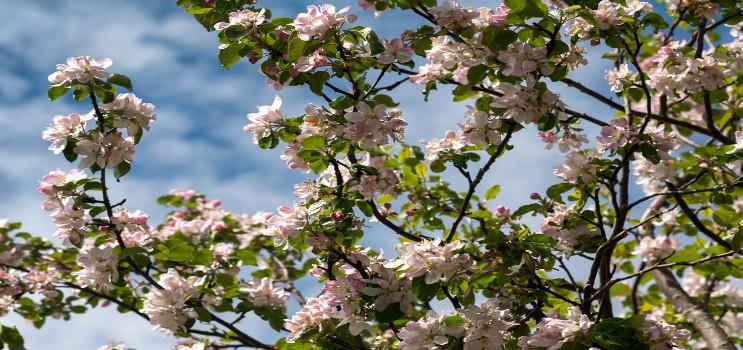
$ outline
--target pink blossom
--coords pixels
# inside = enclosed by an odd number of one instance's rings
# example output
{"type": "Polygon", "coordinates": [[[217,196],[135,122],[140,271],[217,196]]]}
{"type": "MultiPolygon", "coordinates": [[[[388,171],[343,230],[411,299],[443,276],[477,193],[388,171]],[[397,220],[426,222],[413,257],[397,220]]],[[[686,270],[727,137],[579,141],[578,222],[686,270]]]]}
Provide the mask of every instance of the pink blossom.
{"type": "Polygon", "coordinates": [[[150,123],[156,119],[154,112],[155,106],[150,103],[143,103],[141,99],[132,93],[118,94],[115,100],[108,104],[103,104],[99,107],[104,111],[108,112],[117,116],[114,120],[114,126],[118,128],[126,128],[129,136],[133,137],[139,133],[140,129],[146,130],[150,130],[150,123]]]}
{"type": "Polygon", "coordinates": [[[246,285],[240,287],[240,291],[248,294],[253,305],[257,307],[267,307],[275,309],[279,309],[283,307],[290,296],[289,293],[282,289],[274,287],[274,281],[265,277],[258,280],[251,281],[246,285]]]}
{"type": "Polygon", "coordinates": [[[229,22],[219,22],[214,25],[215,30],[222,30],[230,26],[239,26],[247,28],[260,25],[266,21],[265,13],[265,9],[261,9],[258,13],[249,9],[242,9],[234,12],[230,12],[228,16],[229,18],[229,22]]]}
{"type": "Polygon", "coordinates": [[[359,291],[364,295],[374,297],[374,308],[378,311],[383,311],[390,305],[399,304],[400,310],[407,315],[413,311],[412,303],[415,299],[412,293],[412,280],[408,277],[398,277],[395,270],[386,267],[380,263],[373,263],[370,267],[374,274],[370,279],[363,281],[367,284],[359,291]]]}
{"type": "Polygon", "coordinates": [[[683,342],[690,338],[691,334],[688,330],[678,329],[673,325],[666,322],[661,318],[648,314],[645,318],[645,323],[643,329],[652,344],[651,350],[671,350],[680,349],[683,342]]]}
{"type": "Polygon", "coordinates": [[[79,140],[73,151],[84,158],[79,165],[80,168],[87,168],[95,164],[102,168],[106,168],[113,169],[123,162],[132,163],[135,151],[133,138],[129,137],[125,138],[118,132],[103,134],[99,132],[95,132],[86,137],[79,140]]]}
{"type": "Polygon", "coordinates": [[[305,221],[306,211],[303,207],[299,206],[290,207],[282,206],[278,208],[278,215],[273,215],[267,220],[265,229],[262,230],[261,234],[268,236],[273,237],[275,246],[281,246],[287,243],[287,240],[291,237],[296,236],[304,226],[305,221]]]}
{"type": "Polygon", "coordinates": [[[556,247],[567,254],[570,254],[580,242],[581,237],[586,237],[595,236],[599,234],[596,229],[590,229],[578,218],[579,214],[573,209],[559,203],[555,203],[549,213],[544,219],[539,230],[543,233],[550,236],[558,240],[556,247]]]}
{"type": "Polygon", "coordinates": [[[554,68],[546,56],[547,52],[545,47],[533,47],[527,43],[521,42],[516,42],[510,46],[507,50],[500,51],[498,54],[498,60],[504,63],[505,67],[502,71],[503,75],[514,76],[524,78],[531,74],[538,72],[546,76],[552,75],[554,68]]]}
{"type": "Polygon", "coordinates": [[[483,145],[486,147],[495,144],[500,144],[502,139],[501,133],[498,130],[502,124],[502,120],[490,116],[488,112],[481,111],[472,106],[467,106],[466,118],[465,122],[459,124],[463,141],[468,145],[477,146],[483,145]]]}
{"type": "Polygon", "coordinates": [[[282,103],[280,96],[276,96],[271,106],[258,106],[259,111],[256,113],[251,113],[246,116],[252,123],[244,126],[243,131],[253,133],[253,140],[256,145],[260,140],[270,135],[273,127],[276,124],[283,120],[283,116],[280,110],[282,103]]]}
{"type": "Polygon", "coordinates": [[[464,350],[498,350],[510,340],[509,328],[516,324],[512,320],[512,316],[509,310],[500,308],[499,300],[494,299],[490,299],[478,306],[473,304],[464,309],[457,310],[466,323],[464,340],[464,350]]]}
{"type": "Polygon", "coordinates": [[[54,234],[55,237],[62,239],[64,245],[77,244],[81,241],[81,238],[84,234],[83,228],[84,228],[87,222],[86,217],[86,211],[71,204],[67,204],[67,205],[60,207],[54,212],[52,214],[52,218],[57,226],[57,230],[54,234]]]}
{"type": "Polygon", "coordinates": [[[500,205],[496,207],[495,212],[495,216],[500,219],[505,220],[511,219],[510,218],[510,214],[511,216],[510,210],[507,206],[500,205]]]}
{"type": "Polygon", "coordinates": [[[412,47],[405,45],[402,40],[398,38],[391,39],[393,40],[382,39],[382,44],[384,48],[384,52],[379,56],[378,61],[382,64],[391,64],[395,62],[395,60],[400,63],[408,62],[412,59],[413,51],[412,47]]]}
{"type": "Polygon", "coordinates": [[[51,85],[61,85],[76,81],[85,84],[96,78],[106,79],[109,74],[106,69],[112,65],[112,60],[108,58],[98,60],[90,56],[81,56],[77,57],[71,57],[67,59],[66,64],[58,64],[56,67],[57,71],[49,76],[48,79],[51,85]]]}
{"type": "Polygon", "coordinates": [[[453,253],[465,246],[462,242],[456,241],[442,245],[440,240],[436,240],[426,240],[418,243],[406,242],[397,245],[396,248],[400,256],[396,261],[391,261],[385,264],[386,267],[399,267],[405,272],[404,275],[413,278],[425,275],[425,283],[430,284],[451,279],[456,273],[461,272],[471,266],[473,262],[467,253],[453,253]]]}
{"type": "Polygon", "coordinates": [[[185,324],[188,318],[186,314],[186,302],[197,295],[196,289],[174,269],[171,268],[165,273],[161,275],[158,282],[164,289],[151,288],[146,296],[142,312],[149,316],[150,322],[155,330],[160,330],[167,334],[169,334],[182,328],[185,324]]]}
{"type": "Polygon", "coordinates": [[[308,72],[316,68],[324,66],[328,64],[328,59],[323,53],[322,48],[309,55],[301,57],[298,61],[293,67],[299,72],[308,72]]]}
{"type": "Polygon", "coordinates": [[[401,140],[407,124],[400,114],[400,111],[395,109],[387,111],[387,107],[383,104],[377,104],[373,109],[365,102],[359,101],[356,106],[356,111],[347,112],[344,116],[349,123],[344,131],[345,136],[350,140],[358,142],[362,148],[371,148],[387,144],[390,138],[396,141],[401,140]]]}
{"type": "Polygon", "coordinates": [[[564,343],[574,340],[576,336],[588,333],[590,327],[592,323],[586,315],[581,314],[578,308],[573,307],[568,310],[567,318],[563,319],[554,317],[547,317],[543,319],[537,324],[535,332],[530,335],[519,338],[519,346],[524,347],[531,346],[545,348],[552,350],[560,349],[564,343]]]}
{"type": "Polygon", "coordinates": [[[611,87],[611,91],[615,92],[620,93],[627,87],[631,85],[634,75],[630,72],[627,64],[623,63],[617,67],[610,69],[605,72],[605,78],[611,87]]]}
{"type": "Polygon", "coordinates": [[[633,254],[641,257],[646,263],[656,263],[658,260],[670,257],[675,251],[679,249],[679,241],[668,236],[662,236],[654,238],[645,236],[635,248],[633,254]]]}
{"type": "Polygon", "coordinates": [[[106,291],[113,288],[113,282],[117,281],[119,277],[117,268],[118,262],[118,258],[114,252],[112,244],[105,244],[101,246],[96,246],[95,242],[92,238],[86,240],[83,247],[80,251],[77,260],[82,269],[73,273],[76,277],[77,282],[82,286],[91,288],[97,290],[106,291]]]}
{"type": "Polygon", "coordinates": [[[430,12],[435,19],[437,24],[442,27],[458,28],[462,28],[470,26],[473,19],[477,17],[477,14],[471,9],[462,7],[457,0],[444,0],[438,5],[431,8],[430,12]]]}
{"type": "Polygon", "coordinates": [[[545,115],[550,112],[558,113],[558,119],[563,112],[559,112],[564,106],[557,95],[549,91],[540,91],[534,88],[536,83],[533,79],[527,79],[527,85],[520,85],[502,82],[496,84],[495,88],[503,93],[502,95],[494,97],[492,107],[507,109],[503,114],[503,118],[512,119],[520,123],[536,123],[545,115]]]}
{"type": "Polygon", "coordinates": [[[78,114],[74,113],[66,116],[58,115],[53,118],[54,125],[46,128],[42,133],[42,138],[53,143],[48,148],[55,154],[60,154],[65,148],[69,139],[74,139],[84,132],[85,125],[86,121],[90,119],[89,115],[82,116],[78,114]]]}
{"type": "Polygon", "coordinates": [[[592,155],[591,153],[586,154],[576,151],[572,151],[567,155],[564,163],[555,167],[553,173],[564,180],[571,183],[577,183],[581,182],[586,183],[592,181],[595,175],[595,169],[591,163],[592,155]]]}
{"type": "Polygon", "coordinates": [[[337,24],[352,23],[356,21],[356,16],[344,14],[349,11],[350,6],[343,8],[336,12],[335,6],[328,4],[324,4],[319,6],[311,5],[307,7],[307,13],[300,13],[296,18],[293,23],[299,38],[305,41],[315,38],[321,37],[332,27],[337,24]]]}
{"type": "Polygon", "coordinates": [[[455,133],[454,131],[448,130],[443,138],[434,138],[430,140],[421,142],[427,150],[425,158],[428,160],[434,160],[438,158],[441,153],[455,152],[463,148],[465,145],[462,139],[461,133],[455,133]]]}
{"type": "Polygon", "coordinates": [[[444,349],[449,342],[449,336],[457,336],[463,332],[462,327],[448,326],[443,322],[443,317],[439,317],[436,313],[432,312],[417,321],[410,321],[400,330],[398,335],[401,340],[397,346],[402,350],[411,350],[428,349],[435,350],[444,349]]]}
{"type": "Polygon", "coordinates": [[[48,174],[43,177],[38,188],[39,193],[47,196],[47,198],[42,204],[42,208],[46,211],[52,211],[63,206],[64,199],[58,188],[68,183],[73,183],[88,178],[86,174],[76,169],[73,169],[66,173],[58,168],[57,170],[49,172],[48,174]]]}

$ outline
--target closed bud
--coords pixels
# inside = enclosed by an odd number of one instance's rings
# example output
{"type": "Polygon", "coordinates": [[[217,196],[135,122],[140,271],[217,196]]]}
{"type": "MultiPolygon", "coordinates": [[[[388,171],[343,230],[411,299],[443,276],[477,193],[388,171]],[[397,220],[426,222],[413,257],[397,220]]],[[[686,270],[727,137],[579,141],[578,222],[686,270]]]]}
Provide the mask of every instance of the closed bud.
{"type": "Polygon", "coordinates": [[[345,213],[344,213],[341,211],[335,211],[329,216],[335,221],[339,221],[337,222],[343,221],[346,217],[345,213]]]}

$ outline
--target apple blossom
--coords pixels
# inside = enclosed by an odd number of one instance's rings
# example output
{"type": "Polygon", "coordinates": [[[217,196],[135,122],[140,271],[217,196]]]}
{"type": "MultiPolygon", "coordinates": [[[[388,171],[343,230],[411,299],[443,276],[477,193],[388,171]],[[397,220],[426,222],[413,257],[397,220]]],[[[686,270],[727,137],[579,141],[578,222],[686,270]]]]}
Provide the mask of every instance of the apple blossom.
{"type": "Polygon", "coordinates": [[[264,277],[259,280],[255,280],[251,281],[240,289],[241,291],[246,293],[250,296],[250,300],[255,306],[259,307],[282,308],[291,295],[282,289],[274,287],[274,281],[264,277]]]}
{"type": "Polygon", "coordinates": [[[402,63],[409,62],[411,59],[413,54],[413,50],[411,47],[404,44],[401,39],[395,38],[391,40],[383,39],[382,42],[385,51],[379,56],[378,61],[383,64],[391,64],[396,61],[402,63]]]}
{"type": "Polygon", "coordinates": [[[112,65],[112,60],[108,58],[100,59],[96,59],[90,56],[81,56],[77,57],[71,57],[66,60],[66,64],[57,64],[57,71],[48,77],[50,85],[61,85],[70,83],[76,81],[84,84],[88,83],[95,78],[107,78],[110,74],[105,70],[112,65]]]}
{"type": "Polygon", "coordinates": [[[258,12],[252,11],[251,9],[244,9],[239,11],[229,12],[229,22],[220,22],[215,24],[214,27],[217,30],[222,30],[230,26],[238,26],[242,27],[247,28],[260,25],[264,23],[266,19],[265,14],[265,9],[262,9],[258,12]]]}
{"type": "Polygon", "coordinates": [[[344,117],[349,123],[344,131],[344,136],[353,141],[358,142],[362,148],[368,148],[388,144],[390,137],[395,141],[401,140],[403,136],[405,128],[407,124],[400,114],[400,111],[394,109],[388,111],[386,106],[382,104],[378,104],[372,108],[366,102],[360,101],[356,106],[357,110],[345,113],[344,117]]]}
{"type": "Polygon", "coordinates": [[[41,135],[43,139],[53,143],[48,148],[55,154],[60,154],[65,148],[68,143],[69,139],[74,139],[84,132],[86,121],[90,119],[90,115],[86,115],[82,116],[78,114],[74,113],[67,116],[58,115],[54,117],[54,125],[46,128],[41,135]]]}
{"type": "Polygon", "coordinates": [[[448,336],[455,336],[462,332],[462,329],[454,326],[448,326],[444,324],[442,318],[435,313],[431,313],[416,321],[409,321],[400,331],[398,336],[401,340],[398,345],[400,349],[405,350],[430,349],[436,350],[444,348],[450,341],[448,336]]]}
{"type": "Polygon", "coordinates": [[[462,248],[465,244],[457,241],[450,243],[444,244],[439,240],[429,241],[427,240],[420,243],[415,243],[405,242],[395,246],[400,256],[397,261],[394,261],[384,264],[388,267],[400,267],[405,272],[404,275],[413,278],[425,275],[425,280],[426,284],[432,284],[442,280],[447,280],[453,277],[457,272],[470,267],[473,263],[468,254],[459,254],[453,252],[462,248]]]}
{"type": "Polygon", "coordinates": [[[132,93],[124,93],[116,96],[115,100],[108,104],[103,104],[99,107],[103,110],[117,115],[113,125],[118,128],[125,128],[129,136],[134,137],[138,133],[140,129],[146,130],[150,130],[150,123],[156,119],[154,112],[155,105],[148,103],[143,103],[141,99],[132,93]]]}
{"type": "Polygon", "coordinates": [[[118,268],[117,270],[118,259],[116,255],[113,251],[113,247],[109,244],[97,246],[94,240],[86,239],[81,250],[77,260],[82,269],[73,273],[76,277],[76,279],[80,285],[93,288],[93,289],[106,291],[113,288],[112,283],[117,281],[119,277],[118,268]]]}
{"type": "Polygon", "coordinates": [[[648,237],[644,237],[637,246],[633,254],[641,257],[646,263],[654,263],[660,260],[670,257],[679,247],[679,243],[676,239],[666,236],[654,238],[648,237]]]}
{"type": "Polygon", "coordinates": [[[85,158],[79,164],[79,168],[87,168],[96,165],[101,168],[106,168],[113,169],[123,162],[131,163],[135,152],[134,143],[134,139],[131,137],[124,138],[120,133],[116,132],[103,134],[99,132],[93,132],[87,137],[79,139],[73,151],[73,152],[85,158]]]}
{"type": "Polygon", "coordinates": [[[533,334],[519,338],[519,344],[523,347],[535,347],[546,348],[551,350],[560,349],[564,343],[571,341],[587,333],[592,323],[588,317],[580,312],[577,308],[570,308],[567,313],[567,317],[563,319],[554,316],[545,318],[537,324],[536,330],[533,334]]]}
{"type": "Polygon", "coordinates": [[[253,141],[257,144],[262,139],[270,135],[273,127],[278,123],[283,120],[283,116],[280,110],[282,102],[280,97],[276,96],[271,106],[258,106],[259,111],[256,113],[251,113],[246,116],[252,123],[247,125],[242,129],[246,132],[249,132],[253,134],[253,141]]]}
{"type": "Polygon", "coordinates": [[[194,287],[175,270],[171,268],[160,276],[158,283],[164,289],[154,288],[147,293],[142,311],[149,316],[150,322],[155,330],[160,330],[167,334],[178,330],[182,328],[188,317],[186,314],[186,301],[192,298],[196,297],[197,293],[194,287]]]}
{"type": "Polygon", "coordinates": [[[356,15],[344,15],[349,11],[350,7],[345,7],[337,11],[334,5],[327,4],[321,5],[311,5],[307,6],[307,12],[299,14],[295,19],[293,23],[300,39],[307,41],[313,38],[321,37],[331,28],[337,24],[352,23],[356,21],[356,15]]]}

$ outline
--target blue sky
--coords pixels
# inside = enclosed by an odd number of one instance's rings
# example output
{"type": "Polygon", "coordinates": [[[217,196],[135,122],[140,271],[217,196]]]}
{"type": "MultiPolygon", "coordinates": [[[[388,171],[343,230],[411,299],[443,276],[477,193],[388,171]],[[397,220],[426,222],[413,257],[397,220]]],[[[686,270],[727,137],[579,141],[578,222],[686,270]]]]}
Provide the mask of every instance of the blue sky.
{"type": "MultiPolygon", "coordinates": [[[[256,67],[244,62],[227,71],[218,66],[215,33],[208,33],[171,1],[123,0],[82,0],[68,1],[4,0],[3,24],[0,37],[0,114],[0,199],[0,217],[23,222],[25,229],[36,234],[49,237],[55,226],[40,207],[41,197],[35,192],[39,179],[50,170],[71,168],[70,164],[47,150],[48,143],[40,138],[41,130],[50,123],[54,115],[89,111],[89,105],[75,103],[68,98],[52,103],[46,99],[47,75],[68,56],[88,55],[113,58],[114,64],[110,70],[128,75],[134,83],[136,95],[157,106],[158,119],[138,146],[133,170],[122,182],[113,185],[113,198],[127,198],[127,208],[144,210],[151,214],[153,223],[157,223],[166,211],[153,203],[156,197],[174,187],[185,187],[222,199],[227,209],[241,213],[270,210],[293,201],[291,185],[306,179],[304,174],[289,171],[278,157],[279,151],[262,151],[252,144],[251,137],[242,131],[246,114],[255,111],[257,105],[270,104],[276,92],[264,85],[256,67]]],[[[118,314],[111,307],[75,317],[70,321],[52,320],[40,331],[14,316],[2,319],[2,324],[15,324],[23,330],[29,350],[48,349],[53,342],[55,350],[93,349],[114,339],[120,339],[139,349],[169,349],[175,341],[149,330],[149,326],[135,316],[118,314]]],[[[554,179],[551,167],[562,160],[558,153],[545,151],[534,130],[526,130],[514,139],[518,152],[511,152],[499,160],[481,188],[498,183],[504,188],[497,202],[514,208],[528,201],[529,192],[542,192],[554,179]]],[[[419,86],[408,84],[399,89],[396,96],[410,125],[406,141],[416,144],[422,139],[441,136],[446,129],[454,129],[464,115],[464,104],[454,104],[445,90],[433,95],[429,103],[423,103],[419,86]]],[[[405,25],[412,27],[417,19],[398,13],[385,13],[378,20],[354,7],[362,24],[373,26],[384,37],[396,36],[405,25]]],[[[557,86],[562,98],[573,108],[608,120],[613,113],[577,94],[557,86]]],[[[591,50],[592,64],[571,75],[578,80],[591,76],[586,84],[607,91],[602,76],[609,63],[600,61],[596,49],[591,50]]],[[[298,115],[308,102],[322,102],[300,89],[286,89],[277,93],[283,98],[285,115],[298,115]]],[[[293,16],[311,1],[271,1],[275,16],[293,16]]],[[[376,238],[368,241],[376,248],[391,249],[393,238],[390,233],[375,229],[376,238]]],[[[249,319],[240,324],[244,327],[263,330],[249,319]]],[[[484,1],[461,1],[474,6],[497,2],[484,1]]],[[[462,181],[452,180],[459,190],[465,189],[462,181]]],[[[257,334],[258,338],[269,339],[269,334],[257,334]]],[[[335,4],[356,3],[346,0],[335,4]]]]}

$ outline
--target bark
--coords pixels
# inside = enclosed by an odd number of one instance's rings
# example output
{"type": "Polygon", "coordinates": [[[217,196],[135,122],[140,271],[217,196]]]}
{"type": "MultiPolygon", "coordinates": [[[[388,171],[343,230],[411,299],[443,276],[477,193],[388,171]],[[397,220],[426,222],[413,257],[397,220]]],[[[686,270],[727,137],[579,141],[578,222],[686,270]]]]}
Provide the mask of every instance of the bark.
{"type": "MultiPolygon", "coordinates": [[[[671,271],[665,268],[661,268],[653,271],[651,273],[658,287],[677,311],[683,315],[687,321],[691,323],[704,339],[711,350],[736,350],[735,346],[718,322],[689,296],[679,283],[671,271]]],[[[650,217],[654,211],[667,205],[667,198],[664,196],[658,196],[643,214],[643,221],[650,217]]],[[[640,227],[638,231],[641,237],[651,235],[653,231],[652,223],[640,227]]]]}

